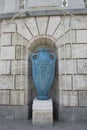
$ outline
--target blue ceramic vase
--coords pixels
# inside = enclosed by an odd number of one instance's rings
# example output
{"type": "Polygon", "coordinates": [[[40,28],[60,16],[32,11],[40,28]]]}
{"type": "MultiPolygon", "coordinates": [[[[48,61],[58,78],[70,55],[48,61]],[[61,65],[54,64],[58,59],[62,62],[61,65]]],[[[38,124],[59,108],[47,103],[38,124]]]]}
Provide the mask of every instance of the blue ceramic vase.
{"type": "Polygon", "coordinates": [[[50,53],[48,49],[44,48],[40,48],[42,49],[38,49],[37,53],[33,53],[31,57],[32,63],[32,75],[35,87],[36,87],[37,95],[37,99],[41,100],[45,100],[49,99],[49,98],[48,94],[53,82],[55,73],[55,67],[56,57],[54,53],[50,53]]]}

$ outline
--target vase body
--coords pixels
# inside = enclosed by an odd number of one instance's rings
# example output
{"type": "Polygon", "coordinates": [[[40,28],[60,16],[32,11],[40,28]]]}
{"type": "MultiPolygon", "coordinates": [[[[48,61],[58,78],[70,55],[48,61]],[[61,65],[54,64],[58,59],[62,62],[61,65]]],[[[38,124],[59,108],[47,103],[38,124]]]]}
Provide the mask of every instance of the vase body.
{"type": "Polygon", "coordinates": [[[33,53],[31,57],[32,63],[32,75],[35,87],[36,87],[37,95],[37,99],[41,100],[45,100],[49,99],[48,94],[53,82],[55,73],[55,66],[56,56],[52,53],[50,53],[48,49],[42,48],[43,49],[38,49],[37,53],[33,53]]]}

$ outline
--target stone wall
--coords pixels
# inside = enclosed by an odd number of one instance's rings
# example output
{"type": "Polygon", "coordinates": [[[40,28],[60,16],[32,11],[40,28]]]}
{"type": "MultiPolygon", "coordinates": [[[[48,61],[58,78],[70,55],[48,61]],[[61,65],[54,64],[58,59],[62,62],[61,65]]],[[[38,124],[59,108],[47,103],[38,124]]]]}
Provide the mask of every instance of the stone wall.
{"type": "Polygon", "coordinates": [[[35,52],[37,48],[42,47],[46,47],[50,49],[50,51],[55,53],[57,57],[56,68],[55,79],[51,90],[49,95],[53,98],[54,106],[54,116],[57,115],[56,118],[60,117],[59,118],[60,120],[75,121],[83,120],[87,120],[87,111],[86,113],[87,107],[87,70],[87,36],[86,38],[87,30],[87,23],[86,25],[87,16],[82,16],[56,16],[32,17],[20,19],[16,19],[9,24],[8,23],[10,19],[4,20],[1,21],[0,26],[1,33],[0,40],[0,97],[1,95],[0,102],[0,116],[6,118],[28,118],[28,110],[31,115],[31,107],[32,101],[36,95],[36,91],[32,79],[32,75],[31,71],[32,67],[30,58],[32,53],[35,52]],[[17,115],[17,110],[21,116],[17,115]],[[12,113],[10,115],[9,113],[11,109],[12,113]],[[2,111],[5,110],[5,113],[2,111]]]}

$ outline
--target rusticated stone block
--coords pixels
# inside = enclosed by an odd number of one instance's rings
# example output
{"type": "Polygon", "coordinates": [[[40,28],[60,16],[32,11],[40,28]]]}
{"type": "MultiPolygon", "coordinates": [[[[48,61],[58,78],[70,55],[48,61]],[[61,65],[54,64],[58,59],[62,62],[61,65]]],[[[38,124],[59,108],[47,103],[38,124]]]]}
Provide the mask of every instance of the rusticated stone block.
{"type": "MultiPolygon", "coordinates": [[[[73,44],[72,48],[72,52],[73,58],[87,58],[87,44],[73,44]]],[[[87,41],[86,40],[86,42],[87,42],[87,41]]]]}
{"type": "Polygon", "coordinates": [[[11,105],[24,105],[24,91],[23,91],[19,90],[21,91],[11,91],[11,105]]]}
{"type": "Polygon", "coordinates": [[[59,47],[58,50],[58,59],[67,58],[71,58],[71,49],[70,44],[66,44],[68,45],[63,46],[65,45],[59,47]]]}
{"type": "Polygon", "coordinates": [[[15,47],[13,46],[8,46],[6,47],[1,47],[1,59],[14,59],[15,57],[15,47]]]}
{"type": "Polygon", "coordinates": [[[6,104],[4,105],[9,104],[9,91],[5,90],[7,91],[3,90],[0,90],[0,104],[4,104],[2,105],[6,104]]]}
{"type": "Polygon", "coordinates": [[[10,61],[0,61],[0,74],[10,74],[10,69],[11,65],[10,67],[10,61]]]}
{"type": "Polygon", "coordinates": [[[27,41],[24,37],[17,33],[15,34],[16,33],[12,33],[12,45],[18,45],[27,46],[28,44],[28,39],[27,41]]]}
{"type": "Polygon", "coordinates": [[[87,90],[87,75],[74,75],[73,78],[73,86],[74,90],[87,90]]]}
{"type": "Polygon", "coordinates": [[[62,105],[65,106],[78,106],[78,99],[77,92],[68,91],[64,91],[62,97],[63,95],[62,100],[62,105]]]}
{"type": "Polygon", "coordinates": [[[36,23],[35,18],[30,18],[26,19],[26,22],[27,26],[33,35],[33,36],[38,35],[38,32],[36,23]]]}
{"type": "Polygon", "coordinates": [[[83,74],[87,74],[87,60],[85,59],[81,59],[83,60],[78,60],[78,73],[83,74]]]}
{"type": "Polygon", "coordinates": [[[2,32],[6,32],[4,33],[9,32],[16,32],[16,24],[10,23],[9,25],[8,23],[9,21],[4,20],[2,23],[2,32]]]}
{"type": "Polygon", "coordinates": [[[59,24],[61,20],[62,19],[58,16],[51,16],[49,20],[48,29],[47,30],[47,34],[52,35],[59,24]]]}
{"type": "Polygon", "coordinates": [[[70,17],[65,17],[67,18],[63,19],[63,23],[61,24],[60,25],[56,30],[54,34],[54,37],[57,39],[64,35],[66,31],[67,32],[69,29],[69,25],[70,17]]]}
{"type": "Polygon", "coordinates": [[[46,29],[48,20],[48,17],[37,17],[36,20],[37,18],[37,23],[40,35],[41,34],[45,34],[46,33],[46,29]]]}
{"type": "Polygon", "coordinates": [[[24,37],[25,39],[30,40],[32,37],[31,33],[30,33],[25,24],[21,23],[19,24],[18,22],[17,27],[17,33],[18,33],[24,37]]]}
{"type": "Polygon", "coordinates": [[[24,75],[16,75],[16,89],[24,89],[25,84],[24,83],[25,80],[23,79],[25,78],[24,75]]]}
{"type": "Polygon", "coordinates": [[[75,30],[71,30],[69,31],[62,36],[62,37],[58,39],[57,43],[58,47],[61,46],[63,46],[65,43],[65,46],[70,43],[71,46],[71,43],[76,43],[76,39],[75,30]]]}
{"type": "Polygon", "coordinates": [[[1,45],[11,45],[11,33],[6,33],[8,34],[2,34],[1,37],[1,45]]]}
{"type": "MultiPolygon", "coordinates": [[[[77,37],[77,43],[87,43],[87,30],[78,30],[76,31],[77,37]]],[[[81,22],[80,21],[80,23],[81,23],[81,22]]]]}
{"type": "Polygon", "coordinates": [[[80,91],[79,94],[79,106],[87,106],[87,91],[80,91]]]}
{"type": "Polygon", "coordinates": [[[25,64],[26,64],[24,60],[20,61],[22,60],[18,60],[16,61],[12,61],[11,73],[14,74],[25,74],[26,69],[24,68],[26,68],[25,64]]]}
{"type": "Polygon", "coordinates": [[[13,82],[13,76],[9,75],[8,76],[6,75],[2,75],[4,76],[0,76],[0,89],[13,89],[14,88],[13,84],[14,80],[13,82]]]}
{"type": "Polygon", "coordinates": [[[76,60],[60,60],[59,63],[59,74],[68,74],[77,73],[76,66],[76,60]]]}
{"type": "Polygon", "coordinates": [[[67,76],[62,75],[60,76],[59,77],[59,90],[72,90],[72,80],[71,75],[65,75],[67,76]]]}
{"type": "Polygon", "coordinates": [[[16,59],[22,59],[20,58],[24,59],[26,54],[26,50],[25,47],[20,46],[16,46],[16,59]]]}

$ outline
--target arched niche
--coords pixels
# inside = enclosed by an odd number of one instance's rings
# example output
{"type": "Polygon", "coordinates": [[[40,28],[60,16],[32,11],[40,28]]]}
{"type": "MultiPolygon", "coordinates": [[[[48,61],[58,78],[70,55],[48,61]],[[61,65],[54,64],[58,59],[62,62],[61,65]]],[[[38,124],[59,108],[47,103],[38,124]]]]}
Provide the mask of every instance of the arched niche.
{"type": "MultiPolygon", "coordinates": [[[[37,51],[37,49],[40,48],[48,48],[50,52],[52,52],[56,54],[57,59],[58,59],[58,54],[56,47],[55,39],[51,38],[53,37],[47,36],[48,37],[44,36],[38,36],[40,37],[36,37],[34,38],[30,41],[28,46],[27,49],[26,64],[27,62],[26,67],[27,65],[26,70],[26,89],[25,93],[26,92],[25,96],[26,102],[31,108],[32,106],[33,99],[36,97],[36,94],[37,96],[33,81],[32,76],[32,68],[31,57],[32,53],[38,52],[37,51]]],[[[58,87],[59,89],[58,84],[58,60],[56,61],[56,65],[55,70],[56,68],[55,74],[55,78],[53,84],[49,93],[50,97],[52,97],[54,106],[54,111],[54,118],[58,118],[56,117],[55,116],[56,115],[59,115],[57,114],[56,114],[58,105],[58,87]]],[[[29,109],[32,110],[32,109],[33,108],[29,109]]],[[[31,110],[30,113],[32,113],[31,110]]]]}

